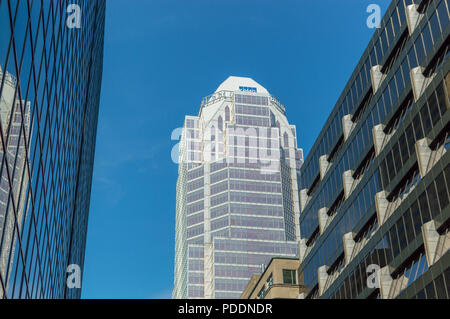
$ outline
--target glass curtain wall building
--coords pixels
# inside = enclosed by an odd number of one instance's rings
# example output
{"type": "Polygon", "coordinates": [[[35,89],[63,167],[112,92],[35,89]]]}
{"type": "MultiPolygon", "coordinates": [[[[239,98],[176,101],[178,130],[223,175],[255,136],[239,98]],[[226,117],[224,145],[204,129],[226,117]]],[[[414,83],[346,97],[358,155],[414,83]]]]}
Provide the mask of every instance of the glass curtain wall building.
{"type": "Polygon", "coordinates": [[[449,59],[449,0],[393,0],[332,112],[301,169],[300,218],[301,237],[299,251],[303,281],[308,288],[305,298],[450,298],[450,275],[449,194],[450,188],[449,119],[450,64],[449,59]]]}
{"type": "Polygon", "coordinates": [[[296,128],[287,121],[285,107],[263,87],[250,78],[230,77],[212,94],[202,100],[199,116],[186,116],[179,146],[179,174],[177,185],[174,298],[239,298],[252,275],[260,272],[273,256],[296,256],[299,236],[299,219],[298,176],[303,160],[302,150],[297,147],[296,128]]]}
{"type": "Polygon", "coordinates": [[[83,270],[86,236],[102,70],[105,1],[100,0],[70,1],[1,0],[0,5],[0,218],[0,298],[80,298],[81,288],[70,288],[66,285],[68,265],[77,265],[83,270]]]}

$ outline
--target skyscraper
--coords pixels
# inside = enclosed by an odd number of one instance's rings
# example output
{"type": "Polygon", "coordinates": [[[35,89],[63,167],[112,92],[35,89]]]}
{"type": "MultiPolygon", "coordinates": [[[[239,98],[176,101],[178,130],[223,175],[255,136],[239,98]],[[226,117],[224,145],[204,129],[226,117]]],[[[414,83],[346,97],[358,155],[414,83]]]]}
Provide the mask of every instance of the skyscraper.
{"type": "Polygon", "coordinates": [[[198,116],[186,116],[179,145],[179,174],[177,184],[174,286],[173,298],[239,298],[251,276],[260,272],[273,256],[296,256],[299,236],[299,224],[298,173],[303,161],[303,151],[297,148],[296,128],[287,121],[285,107],[263,87],[250,78],[231,76],[219,86],[215,93],[203,99],[198,116]]]}
{"type": "Polygon", "coordinates": [[[301,168],[300,215],[301,240],[299,245],[300,271],[303,277],[303,284],[307,287],[306,298],[429,298],[450,298],[450,227],[449,203],[450,197],[449,110],[450,106],[449,17],[449,0],[395,0],[392,1],[318,137],[301,168]]]}
{"type": "Polygon", "coordinates": [[[0,2],[0,237],[0,298],[79,298],[85,248],[93,163],[102,72],[105,0],[55,1],[20,1],[6,0],[0,2]],[[67,284],[69,275],[73,275],[73,283],[67,284]]]}

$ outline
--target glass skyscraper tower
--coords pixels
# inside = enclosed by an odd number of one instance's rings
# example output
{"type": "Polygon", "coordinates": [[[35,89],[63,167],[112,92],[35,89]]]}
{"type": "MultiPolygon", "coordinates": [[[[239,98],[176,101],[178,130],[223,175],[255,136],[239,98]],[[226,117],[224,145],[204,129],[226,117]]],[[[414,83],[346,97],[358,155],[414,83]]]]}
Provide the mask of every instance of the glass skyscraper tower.
{"type": "Polygon", "coordinates": [[[46,1],[4,0],[0,2],[0,217],[0,298],[80,298],[81,288],[77,285],[67,285],[68,275],[83,269],[88,215],[102,71],[105,0],[46,1]]]}
{"type": "Polygon", "coordinates": [[[297,148],[296,128],[287,121],[285,107],[263,87],[250,78],[238,77],[229,77],[215,92],[202,100],[199,116],[186,116],[179,145],[179,174],[177,184],[175,261],[173,298],[239,298],[252,274],[260,272],[273,256],[296,256],[299,236],[299,201],[298,192],[299,170],[303,162],[303,151],[297,148]]]}

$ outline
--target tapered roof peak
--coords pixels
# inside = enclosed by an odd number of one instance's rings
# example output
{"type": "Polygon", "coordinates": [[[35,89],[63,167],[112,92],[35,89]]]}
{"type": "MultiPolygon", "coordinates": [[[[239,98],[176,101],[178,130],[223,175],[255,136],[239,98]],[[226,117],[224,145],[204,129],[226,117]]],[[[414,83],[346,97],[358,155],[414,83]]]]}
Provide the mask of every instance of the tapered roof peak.
{"type": "Polygon", "coordinates": [[[262,86],[251,78],[245,77],[229,76],[218,88],[215,92],[222,91],[240,91],[258,93],[264,93],[269,94],[269,92],[262,86]]]}

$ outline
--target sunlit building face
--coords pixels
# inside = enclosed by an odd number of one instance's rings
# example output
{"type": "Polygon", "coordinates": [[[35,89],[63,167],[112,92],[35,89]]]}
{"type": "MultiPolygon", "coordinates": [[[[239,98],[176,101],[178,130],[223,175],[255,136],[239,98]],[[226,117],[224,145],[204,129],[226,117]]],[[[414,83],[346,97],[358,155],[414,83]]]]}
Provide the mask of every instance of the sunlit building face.
{"type": "Polygon", "coordinates": [[[187,116],[179,145],[179,175],[177,185],[175,283],[173,298],[239,298],[251,276],[260,272],[273,256],[296,256],[299,231],[298,171],[303,161],[303,151],[297,148],[296,128],[287,121],[285,107],[263,87],[249,78],[229,77],[213,94],[203,99],[198,116],[187,116]]]}

